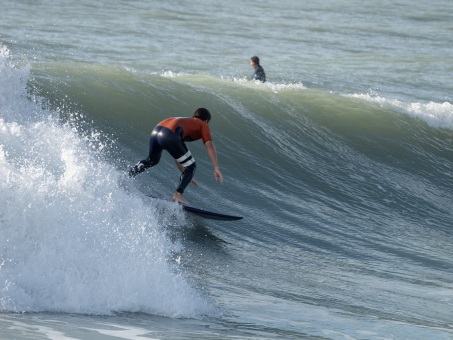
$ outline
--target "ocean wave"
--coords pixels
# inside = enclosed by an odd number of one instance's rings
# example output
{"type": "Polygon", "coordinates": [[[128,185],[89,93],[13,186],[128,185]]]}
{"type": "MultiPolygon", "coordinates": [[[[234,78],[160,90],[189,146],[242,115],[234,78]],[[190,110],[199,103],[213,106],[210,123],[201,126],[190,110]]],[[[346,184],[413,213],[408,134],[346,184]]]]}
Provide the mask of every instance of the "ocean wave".
{"type": "Polygon", "coordinates": [[[388,99],[383,97],[366,94],[354,94],[352,95],[348,95],[349,97],[362,99],[370,102],[377,103],[384,107],[389,107],[412,117],[420,119],[426,122],[429,126],[437,128],[443,128],[453,130],[453,104],[448,102],[438,103],[431,101],[427,103],[420,103],[418,102],[408,103],[395,99],[388,99]]]}
{"type": "MultiPolygon", "coordinates": [[[[89,135],[90,124],[85,124],[86,131],[81,131],[79,124],[60,120],[59,113],[34,99],[29,90],[30,75],[29,67],[17,69],[10,64],[8,49],[0,46],[0,196],[2,200],[0,208],[0,312],[56,312],[98,314],[110,314],[116,312],[138,312],[175,317],[196,317],[217,312],[217,308],[185,277],[176,255],[183,250],[182,244],[169,238],[164,228],[172,223],[181,224],[186,220],[182,210],[175,204],[161,205],[146,199],[119,170],[112,166],[104,147],[96,142],[100,134],[89,135]]],[[[69,107],[68,111],[73,113],[76,107],[69,107]]]]}

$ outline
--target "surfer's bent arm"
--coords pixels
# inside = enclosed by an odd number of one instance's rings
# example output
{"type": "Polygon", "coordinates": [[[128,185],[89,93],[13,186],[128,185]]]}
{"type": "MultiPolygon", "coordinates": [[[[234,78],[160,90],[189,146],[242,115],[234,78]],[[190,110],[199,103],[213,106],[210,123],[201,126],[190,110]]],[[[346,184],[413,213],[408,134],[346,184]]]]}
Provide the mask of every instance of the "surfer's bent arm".
{"type": "Polygon", "coordinates": [[[221,182],[219,183],[223,183],[223,177],[221,173],[218,165],[216,149],[212,140],[208,140],[205,144],[206,149],[209,157],[210,158],[214,168],[214,175],[216,179],[217,180],[221,182]]]}

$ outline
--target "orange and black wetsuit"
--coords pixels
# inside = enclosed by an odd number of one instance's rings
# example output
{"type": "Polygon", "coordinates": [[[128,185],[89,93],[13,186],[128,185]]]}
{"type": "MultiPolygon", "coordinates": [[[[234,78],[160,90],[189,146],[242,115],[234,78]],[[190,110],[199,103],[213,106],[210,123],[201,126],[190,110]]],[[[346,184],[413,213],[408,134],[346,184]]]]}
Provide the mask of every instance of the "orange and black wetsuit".
{"type": "Polygon", "coordinates": [[[152,130],[149,146],[149,153],[147,158],[139,162],[130,170],[129,175],[133,177],[147,169],[159,163],[163,150],[168,151],[174,159],[185,168],[181,175],[178,187],[176,191],[183,193],[185,189],[192,179],[195,173],[196,163],[185,143],[188,142],[202,139],[203,143],[212,140],[208,124],[197,118],[169,118],[162,121],[152,130]]]}

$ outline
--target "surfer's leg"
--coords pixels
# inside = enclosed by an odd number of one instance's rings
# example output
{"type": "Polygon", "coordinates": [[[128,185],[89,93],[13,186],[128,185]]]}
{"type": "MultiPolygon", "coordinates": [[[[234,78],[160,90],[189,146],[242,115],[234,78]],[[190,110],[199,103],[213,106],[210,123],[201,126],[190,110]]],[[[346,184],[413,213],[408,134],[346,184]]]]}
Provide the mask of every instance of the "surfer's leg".
{"type": "Polygon", "coordinates": [[[170,134],[166,136],[165,143],[161,143],[164,147],[178,163],[182,166],[181,170],[182,172],[179,180],[179,184],[177,188],[176,192],[173,196],[173,200],[186,204],[189,203],[183,199],[182,195],[185,189],[191,181],[194,176],[196,167],[196,163],[190,152],[185,144],[181,138],[182,134],[182,130],[176,129],[175,133],[170,134]]]}
{"type": "Polygon", "coordinates": [[[154,166],[154,165],[158,164],[160,159],[161,153],[158,155],[154,154],[153,156],[149,156],[145,159],[140,161],[136,164],[130,169],[129,174],[130,177],[134,177],[140,173],[141,173],[147,169],[154,166]]]}
{"type": "Polygon", "coordinates": [[[149,156],[145,159],[140,161],[132,167],[129,171],[129,176],[134,177],[148,168],[152,167],[158,164],[160,160],[162,153],[163,148],[158,141],[156,137],[158,132],[154,129],[150,138],[149,147],[149,156]]]}
{"type": "Polygon", "coordinates": [[[179,185],[176,191],[180,193],[181,195],[183,194],[185,189],[189,184],[194,176],[196,168],[196,164],[195,162],[190,165],[184,168],[184,170],[181,174],[179,182],[179,185]]]}
{"type": "MultiPolygon", "coordinates": [[[[178,188],[177,188],[175,193],[173,196],[173,200],[177,201],[184,204],[189,204],[182,196],[186,187],[187,187],[193,178],[195,173],[196,168],[196,164],[194,160],[191,164],[184,167],[184,165],[183,164],[184,169],[180,176],[178,188]]],[[[190,152],[187,153],[190,155],[190,152]]],[[[179,162],[178,158],[177,161],[179,162]]]]}

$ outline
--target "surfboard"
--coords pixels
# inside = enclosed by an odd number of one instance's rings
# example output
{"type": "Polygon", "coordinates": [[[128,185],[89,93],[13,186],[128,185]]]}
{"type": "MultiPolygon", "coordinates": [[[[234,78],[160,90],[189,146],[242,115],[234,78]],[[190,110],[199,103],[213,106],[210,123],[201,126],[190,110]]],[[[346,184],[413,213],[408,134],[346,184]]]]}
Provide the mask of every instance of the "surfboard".
{"type": "Polygon", "coordinates": [[[181,204],[181,205],[185,211],[189,212],[208,219],[220,220],[229,221],[239,220],[243,218],[244,217],[238,216],[230,215],[213,211],[209,211],[202,208],[195,207],[189,205],[181,204]]]}
{"type": "MultiPolygon", "coordinates": [[[[190,205],[182,204],[183,203],[178,203],[184,210],[188,212],[207,219],[219,220],[228,221],[232,221],[239,220],[243,218],[242,216],[237,216],[208,210],[190,205]]],[[[173,202],[171,201],[163,198],[157,197],[150,195],[146,195],[149,197],[156,199],[158,199],[173,202]]]]}

